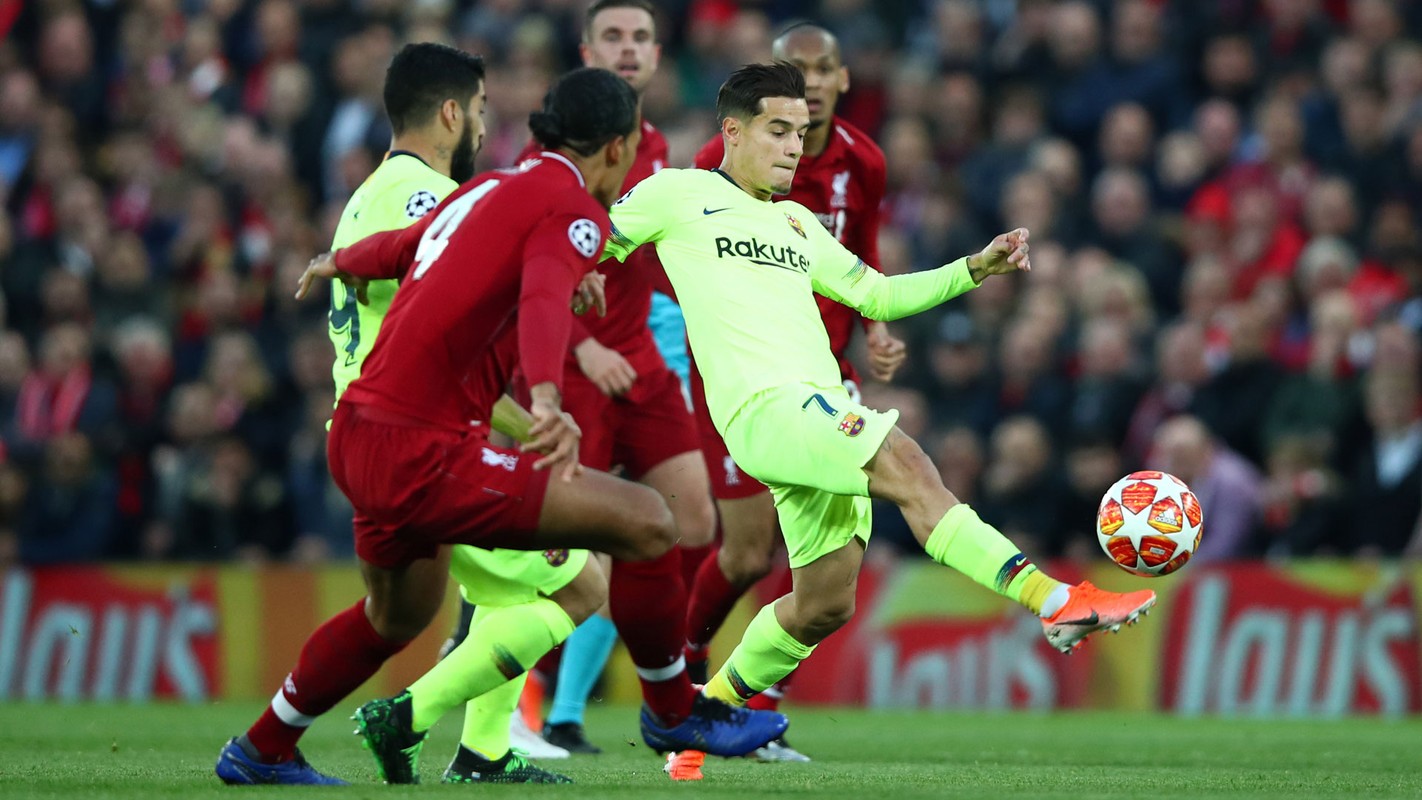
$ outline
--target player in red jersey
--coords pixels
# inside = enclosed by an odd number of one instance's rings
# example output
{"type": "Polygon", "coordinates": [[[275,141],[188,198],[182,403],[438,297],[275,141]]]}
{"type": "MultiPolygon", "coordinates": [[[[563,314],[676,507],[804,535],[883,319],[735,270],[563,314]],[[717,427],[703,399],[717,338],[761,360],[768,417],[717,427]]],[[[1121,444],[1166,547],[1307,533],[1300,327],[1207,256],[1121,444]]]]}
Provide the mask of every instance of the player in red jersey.
{"type": "MultiPolygon", "coordinates": [[[[616,633],[621,635],[641,682],[648,713],[665,725],[677,725],[690,713],[695,693],[682,656],[686,635],[684,615],[664,613],[666,609],[685,609],[687,593],[680,563],[680,547],[706,547],[713,540],[715,520],[705,463],[699,452],[699,437],[678,377],[664,363],[647,324],[654,278],[661,270],[653,248],[643,248],[625,263],[606,272],[607,316],[575,318],[564,370],[564,409],[573,415],[583,432],[580,454],[583,465],[603,471],[622,465],[628,476],[656,489],[666,499],[676,521],[679,548],[651,561],[616,560],[611,567],[609,608],[611,623],[601,616],[587,620],[564,645],[556,694],[543,733],[550,743],[578,753],[600,752],[586,737],[582,724],[587,697],[603,669],[616,633]]],[[[584,64],[618,73],[641,97],[659,64],[653,6],[645,0],[599,0],[589,7],[580,50],[584,64]]],[[[626,191],[667,164],[667,141],[656,128],[643,119],[637,155],[622,188],[626,191]]],[[[522,157],[536,154],[533,143],[522,157]]]]}
{"type": "MultiPolygon", "coordinates": [[[[833,114],[839,97],[849,88],[849,72],[842,62],[837,38],[819,26],[801,23],[784,31],[773,43],[774,58],[794,64],[805,76],[810,125],[804,140],[804,150],[788,197],[814,212],[826,229],[871,267],[878,268],[878,232],[885,181],[885,161],[881,150],[868,136],[833,114]]],[[[771,559],[776,547],[776,513],[767,487],[741,471],[727,451],[708,414],[700,379],[694,367],[691,372],[693,402],[704,454],[721,520],[722,544],[698,569],[688,608],[688,662],[699,676],[704,674],[709,643],[743,592],[771,571],[771,559]]],[[[890,380],[906,358],[904,343],[891,335],[883,322],[865,320],[858,312],[827,297],[815,297],[846,387],[854,399],[859,400],[859,375],[846,354],[857,327],[866,329],[871,375],[878,380],[890,380]]],[[[717,135],[696,155],[695,166],[704,169],[719,168],[724,158],[723,136],[717,135]]],[[[764,760],[809,760],[779,740],[755,754],[764,760]]],[[[788,678],[752,701],[764,707],[776,707],[788,678]]],[[[788,571],[780,595],[791,591],[788,571]]]]}
{"type": "MultiPolygon", "coordinates": [[[[562,365],[571,318],[566,307],[576,290],[600,285],[593,268],[608,233],[607,207],[622,187],[638,138],[636,98],[624,82],[604,70],[582,69],[560,78],[529,125],[547,149],[520,170],[478,175],[411,227],[369,237],[309,267],[298,295],[304,294],[313,278],[339,275],[362,296],[364,280],[404,278],[361,377],[350,385],[337,408],[327,449],[332,476],[356,507],[356,548],[370,595],[350,611],[365,621],[364,630],[343,638],[323,628],[308,641],[292,680],[304,703],[333,704],[375,671],[360,668],[375,659],[375,667],[427,625],[443,599],[451,543],[539,550],[572,547],[603,550],[630,559],[658,558],[671,547],[675,533],[670,512],[655,491],[577,465],[579,428],[561,407],[562,365]],[[530,442],[517,450],[495,447],[485,436],[497,389],[507,382],[515,352],[532,396],[530,442]],[[333,698],[308,698],[301,684],[314,669],[361,676],[333,698]]],[[[569,613],[545,600],[480,658],[452,655],[399,697],[362,706],[359,721],[387,781],[415,781],[419,746],[440,714],[516,676],[572,628],[569,613]]],[[[699,698],[699,716],[680,731],[689,745],[712,741],[733,752],[775,736],[742,724],[753,717],[699,698]]]]}

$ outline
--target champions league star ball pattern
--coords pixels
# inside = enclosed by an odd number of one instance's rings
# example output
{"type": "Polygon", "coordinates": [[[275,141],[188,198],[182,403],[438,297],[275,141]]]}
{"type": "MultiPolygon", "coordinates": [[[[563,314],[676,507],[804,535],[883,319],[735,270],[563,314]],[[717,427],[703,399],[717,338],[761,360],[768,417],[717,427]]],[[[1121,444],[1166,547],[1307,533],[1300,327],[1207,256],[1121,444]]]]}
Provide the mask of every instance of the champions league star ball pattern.
{"type": "Polygon", "coordinates": [[[1142,577],[1156,577],[1172,573],[1185,565],[1199,547],[1203,530],[1203,512],[1198,500],[1185,483],[1171,475],[1158,471],[1138,471],[1121,478],[1107,490],[1098,509],[1097,522],[1098,539],[1103,549],[1119,567],[1142,577]]]}
{"type": "Polygon", "coordinates": [[[432,193],[426,190],[418,190],[408,198],[405,208],[405,212],[410,219],[420,219],[439,204],[439,199],[432,193]]]}

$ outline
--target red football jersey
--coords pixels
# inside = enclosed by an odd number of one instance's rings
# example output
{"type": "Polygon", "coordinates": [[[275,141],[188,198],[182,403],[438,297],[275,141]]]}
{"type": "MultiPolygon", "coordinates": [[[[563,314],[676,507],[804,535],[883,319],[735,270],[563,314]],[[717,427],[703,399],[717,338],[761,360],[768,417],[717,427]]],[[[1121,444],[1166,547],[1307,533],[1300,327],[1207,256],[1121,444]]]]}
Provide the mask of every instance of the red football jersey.
{"type": "Polygon", "coordinates": [[[467,430],[472,423],[486,421],[511,368],[496,346],[503,337],[516,334],[519,366],[532,386],[548,381],[560,386],[571,323],[569,304],[580,279],[596,265],[611,225],[606,210],[588,194],[580,171],[562,155],[545,151],[516,169],[485,173],[464,184],[412,227],[373,235],[335,254],[337,268],[364,278],[399,278],[403,281],[360,376],[340,400],[380,408],[444,428],[467,430]]]}
{"type": "MultiPolygon", "coordinates": [[[[878,237],[880,210],[885,190],[886,166],[883,152],[868,136],[838,117],[834,117],[826,149],[818,156],[802,156],[787,199],[798,202],[814,213],[822,224],[848,249],[873,268],[879,268],[878,237]]],[[[833,353],[839,361],[843,378],[857,379],[856,372],[845,356],[855,327],[864,321],[857,311],[830,299],[816,295],[833,353]]],[[[724,145],[719,133],[700,150],[695,159],[695,166],[704,169],[718,168],[724,159],[724,145]]]]}
{"type": "MultiPolygon", "coordinates": [[[[653,247],[643,247],[623,264],[611,263],[605,270],[607,277],[606,285],[607,315],[600,318],[594,313],[574,319],[567,363],[567,369],[579,369],[571,349],[591,335],[602,345],[620,353],[639,374],[663,365],[647,324],[654,278],[661,269],[653,247]]],[[[668,145],[663,135],[645,119],[641,125],[641,137],[632,167],[622,188],[624,193],[667,165],[668,145]]],[[[538,151],[531,142],[519,158],[526,158],[538,151]]]]}

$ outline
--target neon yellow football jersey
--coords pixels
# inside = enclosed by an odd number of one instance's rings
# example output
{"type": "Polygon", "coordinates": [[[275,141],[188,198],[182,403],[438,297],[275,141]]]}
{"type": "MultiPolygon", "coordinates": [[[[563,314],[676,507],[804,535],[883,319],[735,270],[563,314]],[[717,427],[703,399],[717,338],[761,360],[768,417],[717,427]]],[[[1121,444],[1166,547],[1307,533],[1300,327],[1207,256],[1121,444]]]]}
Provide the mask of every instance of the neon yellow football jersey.
{"type": "MultiPolygon", "coordinates": [[[[340,249],[374,233],[406,227],[433,209],[458,186],[456,182],[431,168],[419,156],[394,150],[360,186],[345,206],[333,240],[332,249],[340,249]]],[[[328,331],[335,349],[333,373],[337,401],[352,381],[359,377],[362,363],[371,350],[398,285],[397,281],[371,281],[368,287],[369,305],[360,305],[339,281],[333,281],[328,331]]]]}
{"type": "Polygon", "coordinates": [[[840,387],[840,374],[814,295],[818,293],[861,311],[868,318],[889,320],[925,310],[975,286],[965,260],[919,275],[889,278],[870,268],[835,239],[803,205],[792,201],[768,202],[749,195],[720,170],[664,169],[636,185],[610,209],[613,228],[603,256],[623,260],[641,244],[653,243],[681,304],[693,357],[705,383],[708,411],[721,434],[738,411],[758,393],[787,384],[806,383],[823,388],[840,387]]]}

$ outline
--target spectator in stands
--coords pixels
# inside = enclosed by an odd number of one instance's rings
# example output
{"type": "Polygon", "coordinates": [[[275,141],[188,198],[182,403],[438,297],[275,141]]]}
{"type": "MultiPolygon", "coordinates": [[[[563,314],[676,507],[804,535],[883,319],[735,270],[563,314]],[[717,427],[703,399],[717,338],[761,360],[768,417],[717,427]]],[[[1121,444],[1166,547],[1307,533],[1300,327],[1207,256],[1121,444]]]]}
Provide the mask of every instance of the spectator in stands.
{"type": "Polygon", "coordinates": [[[1263,487],[1262,530],[1266,555],[1275,558],[1338,553],[1338,527],[1342,522],[1343,482],[1327,464],[1331,444],[1327,439],[1314,436],[1291,434],[1275,439],[1268,450],[1266,475],[1263,487]]]}
{"type": "Polygon", "coordinates": [[[108,116],[105,100],[103,77],[94,67],[95,49],[92,30],[80,6],[64,7],[44,22],[41,28],[37,52],[39,75],[45,94],[59,100],[73,115],[83,136],[87,138],[99,135],[108,116]]]}
{"type": "Polygon", "coordinates": [[[1051,439],[1045,426],[1033,417],[1019,416],[1006,419],[993,431],[990,444],[990,456],[982,478],[982,494],[977,507],[983,519],[1011,536],[1032,559],[1046,559],[1060,555],[1064,544],[1062,519],[1064,492],[1055,465],[1051,439]]]}
{"type": "Polygon", "coordinates": [[[1157,429],[1152,454],[1145,462],[1148,466],[1165,470],[1188,484],[1199,500],[1207,522],[1205,539],[1192,561],[1201,562],[1244,558],[1258,553],[1261,543],[1257,540],[1262,502],[1262,486],[1260,472],[1241,456],[1218,442],[1201,421],[1193,416],[1183,415],[1170,420],[1157,429]]]}
{"type": "Polygon", "coordinates": [[[91,344],[89,335],[79,324],[70,322],[58,325],[43,335],[39,347],[39,362],[23,380],[16,400],[15,437],[11,444],[11,456],[22,461],[37,457],[51,438],[73,432],[93,434],[107,426],[115,415],[115,398],[113,387],[101,377],[95,375],[91,365],[91,344]]]}
{"type": "Polygon", "coordinates": [[[1135,347],[1136,340],[1127,324],[1119,319],[1093,317],[1081,331],[1078,355],[1079,368],[1073,386],[1073,393],[1068,420],[1069,429],[1076,432],[1093,432],[1115,447],[1119,447],[1124,440],[1131,412],[1136,408],[1144,388],[1140,380],[1135,347]]]}
{"type": "Polygon", "coordinates": [[[941,437],[935,450],[935,459],[946,486],[965,502],[975,503],[981,495],[981,486],[985,463],[985,457],[982,441],[971,427],[958,426],[949,428],[941,437]]]}
{"type": "Polygon", "coordinates": [[[1099,548],[1095,523],[1097,511],[1105,493],[1127,470],[1121,459],[1118,445],[1108,437],[1084,428],[1073,431],[1064,461],[1064,496],[1062,500],[1060,526],[1062,530],[1063,556],[1084,561],[1095,558],[1099,548]]]}
{"type": "Polygon", "coordinates": [[[1070,399],[1069,387],[1055,369],[1054,335],[1040,320],[1020,317],[1009,324],[998,348],[994,391],[999,419],[1021,414],[1033,417],[1050,430],[1058,430],[1064,424],[1070,399]]]}
{"type": "Polygon", "coordinates": [[[1141,272],[1150,287],[1151,297],[1156,307],[1171,315],[1179,307],[1180,260],[1176,251],[1162,234],[1151,216],[1151,201],[1149,185],[1139,173],[1113,166],[1103,171],[1093,183],[1091,197],[1095,241],[1110,254],[1141,272]]]}
{"type": "Polygon", "coordinates": [[[1264,463],[1259,435],[1268,407],[1283,378],[1282,370],[1269,358],[1269,345],[1275,334],[1269,317],[1257,304],[1239,303],[1231,307],[1226,328],[1228,343],[1226,360],[1207,382],[1199,388],[1192,403],[1193,412],[1225,446],[1257,465],[1264,463]]]}
{"type": "Polygon", "coordinates": [[[1365,215],[1369,215],[1383,198],[1393,180],[1393,174],[1396,169],[1396,153],[1393,146],[1394,138],[1385,125],[1386,108],[1383,96],[1373,87],[1365,85],[1352,90],[1340,100],[1340,121],[1343,134],[1343,146],[1328,167],[1340,174],[1347,175],[1365,215]]]}
{"type": "Polygon", "coordinates": [[[1242,111],[1252,105],[1259,88],[1261,70],[1256,52],[1247,35],[1236,31],[1225,30],[1210,36],[1204,47],[1200,69],[1204,85],[1202,94],[1207,97],[1220,98],[1242,111]]]}
{"type": "MultiPolygon", "coordinates": [[[[973,187],[967,198],[980,218],[992,220],[1003,200],[1003,188],[1027,167],[1032,147],[1044,137],[1046,131],[1042,101],[1033,91],[1017,90],[1009,93],[993,108],[993,131],[991,139],[964,160],[958,171],[958,178],[964,185],[973,187]]],[[[1050,187],[1043,185],[1043,190],[1050,199],[1050,187]]],[[[1026,226],[1026,222],[1015,223],[1026,226]]]]}
{"type": "Polygon", "coordinates": [[[219,432],[216,395],[212,388],[201,382],[178,385],[173,391],[166,418],[166,440],[154,450],[152,463],[156,484],[156,518],[144,531],[140,550],[146,558],[168,558],[183,555],[176,539],[175,527],[179,524],[188,482],[210,460],[213,443],[219,432]]]}
{"type": "Polygon", "coordinates": [[[138,316],[170,324],[166,316],[168,305],[167,294],[160,285],[156,287],[148,253],[138,235],[128,232],[115,236],[106,251],[100,255],[92,303],[94,310],[94,333],[99,340],[104,341],[126,320],[138,316]]]}
{"type": "Polygon", "coordinates": [[[1208,381],[1210,373],[1205,357],[1205,341],[1202,328],[1195,322],[1178,322],[1166,327],[1156,340],[1155,381],[1146,391],[1132,414],[1127,429],[1124,455],[1128,463],[1138,464],[1144,461],[1157,429],[1171,417],[1189,412],[1197,391],[1208,381]]]}
{"type": "Polygon", "coordinates": [[[44,448],[44,466],[39,478],[29,489],[17,529],[20,562],[31,565],[96,561],[109,554],[115,526],[115,485],[110,475],[95,468],[92,448],[87,437],[77,432],[65,432],[48,439],[44,448]]]}
{"type": "Polygon", "coordinates": [[[0,197],[7,196],[26,171],[35,149],[40,107],[40,87],[32,72],[24,69],[13,69],[0,76],[0,197]]]}
{"type": "Polygon", "coordinates": [[[156,512],[157,479],[154,470],[154,454],[164,438],[164,408],[172,384],[173,370],[170,338],[166,329],[155,320],[144,317],[132,317],[120,324],[113,336],[111,350],[118,369],[117,413],[114,424],[99,438],[99,447],[112,464],[117,485],[116,509],[118,530],[115,548],[118,555],[134,557],[139,555],[144,532],[156,512]]]}
{"type": "Polygon", "coordinates": [[[213,339],[204,368],[204,381],[216,391],[217,424],[219,429],[231,432],[243,440],[263,466],[272,467],[282,464],[289,437],[288,410],[277,405],[275,380],[268,366],[263,362],[253,337],[245,332],[231,331],[218,335],[213,339]]]}
{"type": "MultiPolygon", "coordinates": [[[[17,416],[16,411],[20,394],[26,378],[31,372],[30,350],[23,336],[15,332],[0,333],[0,440],[7,442],[15,442],[17,416]]],[[[1,462],[9,463],[8,452],[1,462]]]]}
{"type": "MultiPolygon", "coordinates": [[[[1136,172],[1143,172],[1150,169],[1155,138],[1152,119],[1144,106],[1134,102],[1124,102],[1114,106],[1107,112],[1101,128],[1098,147],[1098,161],[1104,168],[1120,168],[1136,172]]],[[[1138,6],[1144,3],[1133,3],[1138,6]]]]}
{"type": "Polygon", "coordinates": [[[1353,480],[1339,547],[1342,552],[1370,557],[1399,556],[1411,538],[1414,525],[1422,509],[1422,404],[1422,395],[1419,391],[1416,363],[1409,366],[1379,365],[1365,377],[1365,410],[1371,434],[1352,472],[1353,480]]]}

